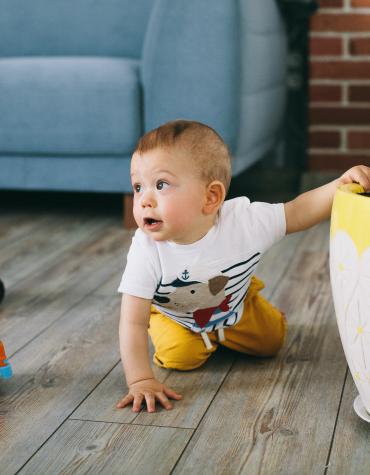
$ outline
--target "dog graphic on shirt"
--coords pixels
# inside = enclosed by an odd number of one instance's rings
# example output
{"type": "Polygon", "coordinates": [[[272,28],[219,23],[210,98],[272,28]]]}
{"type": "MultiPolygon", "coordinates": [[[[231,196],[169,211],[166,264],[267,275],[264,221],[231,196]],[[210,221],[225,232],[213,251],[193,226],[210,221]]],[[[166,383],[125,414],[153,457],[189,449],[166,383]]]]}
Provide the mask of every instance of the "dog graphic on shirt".
{"type": "Polygon", "coordinates": [[[205,327],[208,322],[216,311],[220,311],[225,312],[229,310],[229,302],[232,295],[225,296],[225,287],[230,278],[221,274],[210,279],[205,283],[195,281],[187,282],[177,279],[169,285],[175,287],[174,291],[167,295],[154,294],[153,303],[156,303],[164,308],[178,312],[192,312],[194,319],[201,329],[205,327]],[[202,308],[198,308],[201,301],[202,303],[202,308]]]}

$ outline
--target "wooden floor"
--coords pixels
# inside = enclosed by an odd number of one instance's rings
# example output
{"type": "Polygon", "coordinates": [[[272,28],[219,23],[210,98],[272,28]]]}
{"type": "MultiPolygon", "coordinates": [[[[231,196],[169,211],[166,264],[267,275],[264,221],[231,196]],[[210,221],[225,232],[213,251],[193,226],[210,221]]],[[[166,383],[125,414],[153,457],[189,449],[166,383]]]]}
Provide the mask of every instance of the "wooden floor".
{"type": "Polygon", "coordinates": [[[288,339],[279,356],[271,359],[256,359],[220,349],[203,368],[185,373],[155,368],[156,377],[185,396],[172,410],[134,414],[130,409],[116,410],[115,403],[126,391],[119,355],[118,328],[120,298],[116,292],[132,233],[122,230],[119,215],[108,216],[85,211],[74,212],[10,209],[4,208],[0,217],[0,276],[7,286],[7,294],[0,311],[0,337],[4,342],[15,373],[12,379],[0,382],[0,474],[182,474],[370,474],[370,427],[355,415],[352,406],[356,391],[347,369],[338,334],[332,303],[328,270],[328,223],[286,238],[272,248],[262,261],[258,274],[266,283],[265,295],[286,312],[289,324],[288,339]]]}

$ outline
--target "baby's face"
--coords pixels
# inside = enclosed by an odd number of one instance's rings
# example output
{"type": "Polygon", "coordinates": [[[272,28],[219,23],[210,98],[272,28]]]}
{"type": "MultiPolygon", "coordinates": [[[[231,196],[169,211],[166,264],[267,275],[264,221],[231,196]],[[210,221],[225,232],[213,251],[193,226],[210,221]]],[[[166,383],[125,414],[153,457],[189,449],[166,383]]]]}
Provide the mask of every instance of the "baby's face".
{"type": "Polygon", "coordinates": [[[163,149],[155,149],[142,154],[134,154],[131,163],[131,177],[134,194],[134,217],[139,227],[156,241],[169,240],[181,244],[188,244],[201,238],[204,233],[205,223],[209,221],[202,211],[206,194],[206,184],[198,177],[191,162],[175,150],[163,149]]]}

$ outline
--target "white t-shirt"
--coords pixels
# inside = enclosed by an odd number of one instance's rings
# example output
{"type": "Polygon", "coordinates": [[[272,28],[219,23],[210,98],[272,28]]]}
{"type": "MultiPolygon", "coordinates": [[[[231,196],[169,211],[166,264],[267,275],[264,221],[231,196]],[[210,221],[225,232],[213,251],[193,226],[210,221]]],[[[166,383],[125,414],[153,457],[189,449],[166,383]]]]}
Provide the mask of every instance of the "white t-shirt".
{"type": "Polygon", "coordinates": [[[127,258],[127,264],[118,291],[124,293],[151,300],[153,304],[159,311],[175,321],[197,333],[214,331],[234,325],[240,320],[243,310],[243,302],[248,290],[251,278],[263,253],[286,234],[286,227],[284,205],[258,202],[251,203],[246,196],[224,201],[216,223],[202,239],[189,245],[182,245],[167,241],[154,241],[140,229],[135,232],[127,258]]]}

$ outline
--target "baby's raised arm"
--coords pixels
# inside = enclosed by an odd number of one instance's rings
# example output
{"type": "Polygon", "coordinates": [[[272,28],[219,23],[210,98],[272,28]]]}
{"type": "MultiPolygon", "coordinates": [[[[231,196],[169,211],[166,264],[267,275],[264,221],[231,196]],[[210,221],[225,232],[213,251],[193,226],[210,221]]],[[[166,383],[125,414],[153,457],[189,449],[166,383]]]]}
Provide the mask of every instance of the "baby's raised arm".
{"type": "Polygon", "coordinates": [[[179,400],[182,396],[176,393],[166,386],[155,379],[151,368],[150,361],[148,343],[148,327],[149,323],[151,300],[136,297],[124,293],[122,297],[121,313],[119,329],[120,351],[128,388],[130,392],[117,403],[117,408],[122,408],[132,403],[134,412],[139,412],[144,399],[146,403],[148,412],[154,412],[156,399],[167,409],[171,409],[172,406],[167,397],[179,400]]]}
{"type": "Polygon", "coordinates": [[[354,182],[361,184],[366,191],[370,191],[370,168],[365,166],[360,165],[350,169],[339,178],[321,187],[311,190],[300,195],[292,201],[285,203],[286,229],[286,234],[306,229],[328,218],[330,215],[335,192],[339,185],[354,182]]]}

